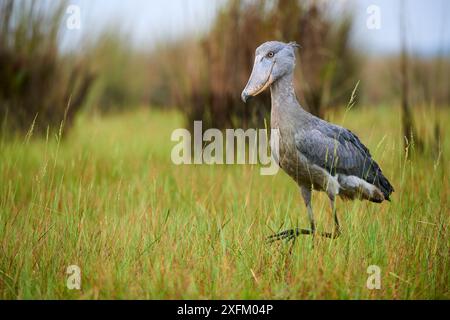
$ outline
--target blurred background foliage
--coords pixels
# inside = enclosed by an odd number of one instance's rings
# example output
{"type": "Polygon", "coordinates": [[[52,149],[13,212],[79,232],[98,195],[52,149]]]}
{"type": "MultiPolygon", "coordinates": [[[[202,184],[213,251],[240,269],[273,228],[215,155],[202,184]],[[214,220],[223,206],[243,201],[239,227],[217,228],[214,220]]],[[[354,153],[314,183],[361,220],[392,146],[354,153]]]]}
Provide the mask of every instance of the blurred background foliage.
{"type": "Polygon", "coordinates": [[[299,55],[296,77],[297,92],[305,107],[316,115],[323,116],[327,106],[344,104],[357,81],[357,72],[361,62],[359,55],[350,46],[349,42],[352,19],[350,15],[342,16],[339,20],[333,19],[328,15],[326,4],[313,2],[307,5],[303,2],[281,0],[274,2],[232,0],[219,11],[216,21],[209,32],[199,39],[178,44],[168,50],[173,54],[156,54],[156,62],[160,56],[181,63],[171,63],[167,60],[158,64],[170,66],[166,71],[169,75],[171,85],[163,93],[167,95],[167,90],[173,99],[171,104],[179,107],[187,116],[189,123],[197,119],[204,119],[204,126],[220,128],[242,126],[247,127],[264,126],[264,120],[270,110],[270,94],[267,92],[251,101],[250,106],[244,106],[240,99],[240,94],[249,76],[253,63],[255,49],[263,42],[273,39],[287,42],[296,41],[303,46],[299,55]]]}
{"type": "MultiPolygon", "coordinates": [[[[150,50],[133,47],[126,33],[117,28],[109,28],[93,40],[86,42],[82,49],[72,51],[62,50],[58,44],[66,31],[64,21],[67,2],[31,1],[0,0],[0,115],[2,122],[14,130],[28,130],[33,122],[35,132],[45,133],[48,128],[58,128],[63,120],[69,127],[78,111],[101,113],[124,110],[143,105],[161,108],[177,108],[185,115],[187,128],[195,120],[203,120],[203,127],[264,127],[264,118],[269,118],[270,98],[267,92],[245,105],[240,101],[240,94],[251,71],[255,47],[266,40],[297,41],[302,47],[297,54],[296,83],[297,94],[303,106],[315,114],[326,118],[328,110],[345,106],[356,83],[360,80],[359,105],[399,105],[401,89],[400,57],[396,55],[370,59],[350,41],[353,18],[350,11],[337,15],[330,14],[330,2],[321,1],[255,0],[228,0],[220,9],[210,28],[199,36],[189,36],[159,43],[150,50]]],[[[408,96],[411,107],[426,104],[439,107],[450,105],[450,63],[447,55],[436,57],[409,56],[408,96]]]]}
{"type": "Polygon", "coordinates": [[[86,57],[79,55],[68,54],[64,55],[60,53],[58,45],[62,30],[61,26],[65,11],[65,3],[61,2],[56,6],[37,1],[19,1],[8,0],[0,2],[0,111],[3,122],[7,122],[9,127],[16,129],[27,129],[34,123],[34,129],[39,132],[45,132],[47,127],[59,127],[62,121],[66,120],[66,127],[70,127],[75,114],[81,109],[85,102],[95,78],[86,61],[86,57]]]}

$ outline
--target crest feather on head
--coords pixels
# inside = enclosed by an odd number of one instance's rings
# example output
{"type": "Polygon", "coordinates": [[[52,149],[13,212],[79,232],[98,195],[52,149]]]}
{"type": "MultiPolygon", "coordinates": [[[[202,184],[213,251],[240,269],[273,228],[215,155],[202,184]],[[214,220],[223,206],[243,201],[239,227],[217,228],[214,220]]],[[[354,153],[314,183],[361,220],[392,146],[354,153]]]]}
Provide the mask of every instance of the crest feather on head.
{"type": "Polygon", "coordinates": [[[295,49],[301,48],[301,45],[298,44],[294,41],[290,42],[289,41],[288,45],[293,47],[295,49]]]}

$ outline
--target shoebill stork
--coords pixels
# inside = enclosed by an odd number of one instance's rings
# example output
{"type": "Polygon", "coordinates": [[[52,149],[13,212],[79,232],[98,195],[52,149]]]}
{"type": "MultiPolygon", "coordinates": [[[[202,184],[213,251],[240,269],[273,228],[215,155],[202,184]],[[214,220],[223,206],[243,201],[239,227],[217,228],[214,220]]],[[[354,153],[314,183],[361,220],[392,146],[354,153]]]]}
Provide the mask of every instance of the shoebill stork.
{"type": "Polygon", "coordinates": [[[269,88],[271,93],[271,129],[278,129],[279,137],[278,164],[299,185],[301,193],[306,205],[311,229],[292,229],[270,236],[270,240],[293,239],[302,234],[316,234],[315,222],[311,202],[312,190],[325,192],[329,197],[335,226],[333,233],[316,233],[329,238],[338,238],[341,232],[335,205],[336,196],[351,200],[362,199],[377,203],[381,203],[389,198],[394,189],[388,180],[383,174],[378,164],[373,160],[367,147],[363,145],[357,136],[349,130],[321,119],[305,111],[296,99],[293,83],[293,73],[295,65],[295,52],[298,45],[294,42],[286,43],[271,41],[263,44],[256,49],[254,66],[247,84],[241,95],[243,102],[269,88]]]}

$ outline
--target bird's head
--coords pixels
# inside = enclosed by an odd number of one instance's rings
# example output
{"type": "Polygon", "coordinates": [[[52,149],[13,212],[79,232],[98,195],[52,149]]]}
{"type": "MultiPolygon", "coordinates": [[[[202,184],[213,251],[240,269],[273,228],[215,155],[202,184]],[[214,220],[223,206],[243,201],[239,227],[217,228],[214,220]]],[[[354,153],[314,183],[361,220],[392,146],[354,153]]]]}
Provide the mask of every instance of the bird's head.
{"type": "Polygon", "coordinates": [[[247,84],[241,95],[242,100],[246,102],[250,97],[258,95],[279,79],[288,74],[293,72],[295,65],[295,50],[300,46],[294,42],[286,43],[275,41],[270,41],[264,43],[257,48],[255,54],[255,59],[253,69],[247,84]]]}

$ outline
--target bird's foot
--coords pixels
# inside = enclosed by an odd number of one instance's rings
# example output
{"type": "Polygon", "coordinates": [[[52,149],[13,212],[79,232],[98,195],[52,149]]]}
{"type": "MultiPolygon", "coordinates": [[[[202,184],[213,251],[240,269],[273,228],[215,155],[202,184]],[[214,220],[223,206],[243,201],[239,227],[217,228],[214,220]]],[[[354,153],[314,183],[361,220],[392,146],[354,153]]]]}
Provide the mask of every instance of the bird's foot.
{"type": "Polygon", "coordinates": [[[319,235],[326,238],[335,239],[339,238],[341,234],[340,228],[337,227],[332,233],[327,232],[319,233],[319,235]]]}
{"type": "Polygon", "coordinates": [[[267,240],[268,243],[272,243],[276,241],[284,240],[289,241],[296,239],[298,236],[303,235],[314,235],[312,236],[318,235],[326,238],[335,239],[339,238],[341,234],[340,228],[337,227],[332,233],[324,232],[318,232],[306,229],[301,229],[299,228],[287,230],[273,235],[268,237],[267,240]]]}
{"type": "Polygon", "coordinates": [[[337,227],[336,227],[333,233],[333,239],[336,239],[340,237],[341,235],[341,230],[339,226],[337,227]]]}
{"type": "Polygon", "coordinates": [[[290,241],[295,239],[300,235],[310,235],[315,233],[311,230],[295,228],[297,229],[292,229],[281,232],[268,237],[267,240],[270,243],[277,241],[283,240],[290,241]]]}

